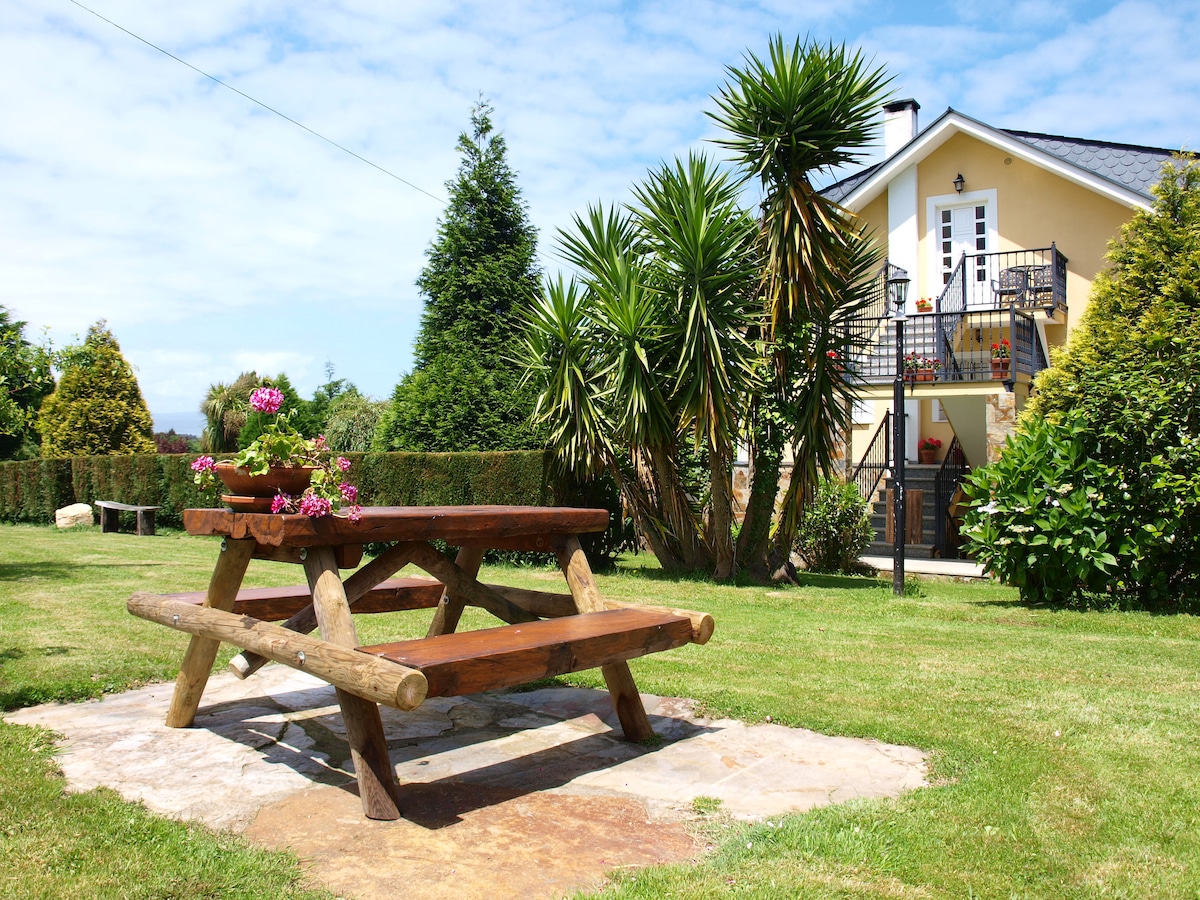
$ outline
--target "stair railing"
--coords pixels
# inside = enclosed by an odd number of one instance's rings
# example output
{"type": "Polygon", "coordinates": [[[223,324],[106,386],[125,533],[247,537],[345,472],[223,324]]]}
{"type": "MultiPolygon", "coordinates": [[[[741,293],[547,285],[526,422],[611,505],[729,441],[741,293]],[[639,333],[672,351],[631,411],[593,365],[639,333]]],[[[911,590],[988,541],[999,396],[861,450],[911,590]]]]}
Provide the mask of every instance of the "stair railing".
{"type": "Polygon", "coordinates": [[[957,525],[950,515],[950,507],[958,487],[969,470],[956,435],[950,443],[945,457],[935,477],[935,506],[934,547],[938,556],[945,559],[957,559],[959,542],[957,525]]]}
{"type": "Polygon", "coordinates": [[[890,426],[892,413],[889,409],[885,414],[866,451],[851,475],[851,480],[856,484],[863,499],[869,502],[876,492],[884,474],[891,466],[890,451],[890,426]]]}

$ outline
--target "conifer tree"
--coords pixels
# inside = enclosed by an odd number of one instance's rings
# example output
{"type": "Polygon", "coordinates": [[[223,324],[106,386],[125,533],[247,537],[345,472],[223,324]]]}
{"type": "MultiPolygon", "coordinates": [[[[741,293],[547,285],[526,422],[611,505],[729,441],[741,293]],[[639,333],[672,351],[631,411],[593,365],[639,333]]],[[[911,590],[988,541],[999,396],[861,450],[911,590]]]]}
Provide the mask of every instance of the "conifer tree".
{"type": "Polygon", "coordinates": [[[523,315],[539,289],[540,273],[535,261],[536,237],[507,159],[504,138],[493,131],[490,106],[481,100],[472,110],[472,132],[460,134],[458,145],[462,158],[457,177],[446,185],[451,199],[417,283],[426,303],[415,345],[413,371],[405,375],[394,391],[391,408],[381,420],[374,443],[376,449],[435,451],[527,449],[543,445],[529,422],[534,400],[532,389],[520,385],[521,369],[512,359],[522,330],[523,315]]]}
{"type": "Polygon", "coordinates": [[[62,375],[55,391],[42,403],[36,426],[42,436],[42,456],[49,458],[95,455],[114,455],[156,452],[151,417],[132,369],[121,353],[118,342],[102,319],[89,328],[84,343],[63,349],[55,358],[62,375]]]}

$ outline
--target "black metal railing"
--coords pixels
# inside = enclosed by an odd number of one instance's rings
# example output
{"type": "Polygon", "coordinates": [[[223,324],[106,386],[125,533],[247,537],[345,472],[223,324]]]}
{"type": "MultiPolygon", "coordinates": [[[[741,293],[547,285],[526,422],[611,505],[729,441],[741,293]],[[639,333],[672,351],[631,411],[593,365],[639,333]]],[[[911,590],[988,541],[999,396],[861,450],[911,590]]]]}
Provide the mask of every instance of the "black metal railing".
{"type": "Polygon", "coordinates": [[[963,255],[952,271],[943,275],[944,289],[934,304],[934,312],[947,313],[971,310],[1009,308],[1043,311],[1048,315],[1066,310],[1066,287],[1067,259],[1053,243],[1047,248],[963,255]]]}
{"type": "Polygon", "coordinates": [[[934,545],[937,555],[945,559],[958,558],[960,541],[957,522],[950,514],[950,508],[959,485],[969,470],[956,435],[952,440],[945,457],[935,477],[935,512],[934,545]]]}
{"type": "MultiPolygon", "coordinates": [[[[1012,307],[1002,310],[997,309],[917,314],[907,318],[904,324],[904,355],[931,360],[936,372],[933,381],[950,383],[995,380],[1007,381],[1029,380],[1048,365],[1046,355],[1033,313],[1012,307]],[[1008,351],[1007,362],[993,363],[993,357],[1002,357],[1003,349],[1008,351]]],[[[880,336],[870,349],[855,356],[852,363],[855,374],[866,383],[884,383],[893,379],[896,373],[894,321],[884,318],[874,324],[880,336]]]]}
{"type": "Polygon", "coordinates": [[[856,484],[863,499],[869,502],[876,492],[884,474],[891,466],[890,452],[891,440],[890,433],[891,411],[887,411],[871,440],[869,446],[851,475],[851,480],[856,484]]]}

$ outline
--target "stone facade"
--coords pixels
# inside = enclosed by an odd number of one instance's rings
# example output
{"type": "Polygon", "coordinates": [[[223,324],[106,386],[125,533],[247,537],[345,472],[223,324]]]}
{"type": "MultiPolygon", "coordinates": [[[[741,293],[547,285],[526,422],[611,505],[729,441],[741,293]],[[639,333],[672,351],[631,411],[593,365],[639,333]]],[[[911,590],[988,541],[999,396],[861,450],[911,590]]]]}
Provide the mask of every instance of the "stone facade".
{"type": "Polygon", "coordinates": [[[1012,392],[1004,392],[986,396],[986,424],[987,460],[990,464],[998,458],[1007,438],[1015,433],[1017,420],[1017,411],[1016,395],[1012,392]]]}

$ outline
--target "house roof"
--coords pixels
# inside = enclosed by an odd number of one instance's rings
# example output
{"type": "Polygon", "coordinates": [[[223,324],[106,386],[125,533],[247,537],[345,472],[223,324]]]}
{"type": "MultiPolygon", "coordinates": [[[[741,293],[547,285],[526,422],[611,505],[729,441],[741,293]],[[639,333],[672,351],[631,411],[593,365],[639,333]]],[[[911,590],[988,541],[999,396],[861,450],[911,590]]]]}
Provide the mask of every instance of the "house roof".
{"type": "Polygon", "coordinates": [[[942,115],[891,157],[837,182],[821,191],[824,195],[853,209],[858,209],[883,192],[891,178],[908,166],[921,161],[956,133],[966,133],[1001,148],[1034,164],[1057,172],[1065,177],[1132,207],[1148,207],[1152,198],[1150,187],[1158,180],[1163,164],[1171,158],[1173,151],[1160,148],[995,128],[948,107],[942,115]]]}

